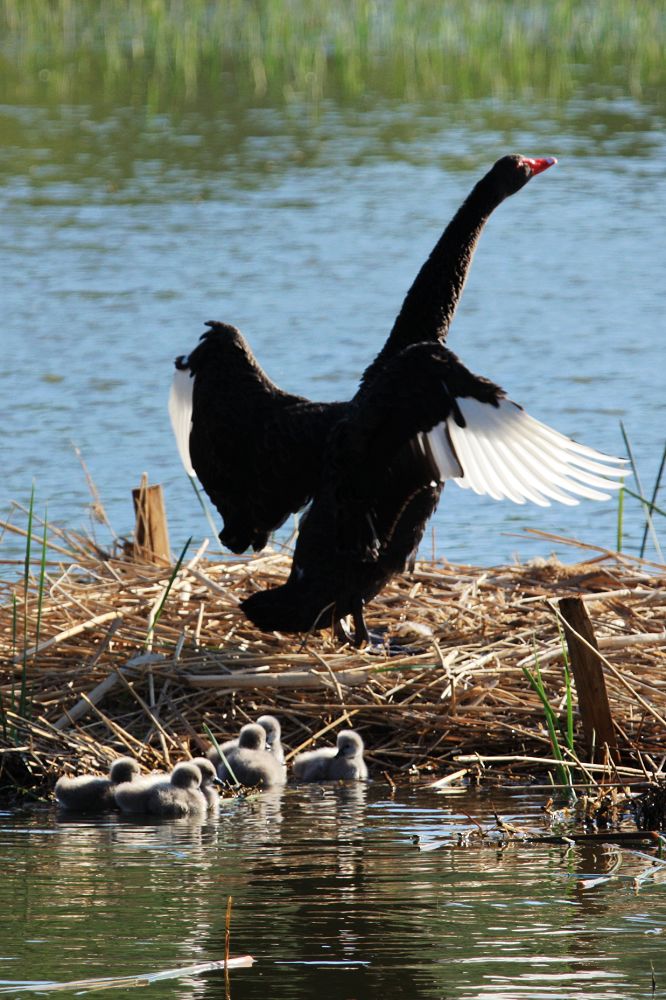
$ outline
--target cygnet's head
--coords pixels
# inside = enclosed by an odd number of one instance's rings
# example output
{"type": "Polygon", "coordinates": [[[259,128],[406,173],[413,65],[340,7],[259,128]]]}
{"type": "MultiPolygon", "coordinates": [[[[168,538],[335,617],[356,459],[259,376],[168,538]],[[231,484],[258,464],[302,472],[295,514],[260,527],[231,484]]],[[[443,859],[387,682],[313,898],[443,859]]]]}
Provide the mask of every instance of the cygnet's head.
{"type": "Polygon", "coordinates": [[[135,759],[128,757],[123,757],[115,760],[110,767],[109,775],[113,784],[118,784],[130,782],[140,774],[140,767],[135,759]]]}
{"type": "Polygon", "coordinates": [[[242,727],[239,734],[238,743],[239,748],[254,750],[266,750],[266,731],[262,726],[256,723],[251,723],[242,727]]]}
{"type": "Polygon", "coordinates": [[[364,744],[360,735],[356,732],[352,730],[341,730],[337,736],[337,742],[338,756],[349,758],[362,754],[364,749],[364,744]]]}
{"type": "Polygon", "coordinates": [[[277,718],[271,715],[267,714],[260,717],[255,721],[265,730],[266,736],[266,743],[269,748],[276,742],[280,740],[281,734],[281,726],[277,718]]]}
{"type": "Polygon", "coordinates": [[[190,762],[184,762],[177,765],[173,770],[170,777],[170,783],[174,786],[180,788],[199,788],[202,782],[202,774],[197,765],[190,762]]]}
{"type": "Polygon", "coordinates": [[[218,777],[216,770],[211,761],[203,757],[199,757],[192,760],[190,763],[196,766],[200,772],[201,776],[201,786],[204,787],[213,784],[220,784],[222,783],[218,777]]]}

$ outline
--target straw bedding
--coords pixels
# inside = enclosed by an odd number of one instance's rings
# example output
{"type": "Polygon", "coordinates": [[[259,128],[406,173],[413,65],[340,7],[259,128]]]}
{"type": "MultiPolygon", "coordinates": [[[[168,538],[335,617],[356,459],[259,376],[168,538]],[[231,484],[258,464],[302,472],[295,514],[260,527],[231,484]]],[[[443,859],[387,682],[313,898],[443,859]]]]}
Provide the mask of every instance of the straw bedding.
{"type": "Polygon", "coordinates": [[[329,630],[306,637],[258,633],[238,611],[238,601],[256,589],[280,583],[289,571],[289,555],[275,552],[244,560],[188,552],[170,586],[173,567],[136,563],[125,550],[104,554],[86,537],[60,532],[48,536],[41,588],[40,567],[33,562],[29,576],[0,584],[1,789],[17,785],[47,788],[62,771],[106,770],[111,758],[130,752],[149,768],[166,767],[207,747],[206,725],[219,737],[235,735],[242,724],[269,710],[282,719],[285,744],[293,751],[334,741],[336,729],[352,726],[364,735],[371,774],[396,782],[432,778],[473,764],[468,755],[509,756],[511,761],[477,761],[477,766],[509,769],[526,777],[545,770],[552,754],[541,703],[523,673],[524,664],[534,671],[536,653],[551,705],[561,712],[565,695],[562,644],[556,608],[559,597],[577,595],[583,597],[599,643],[623,763],[640,775],[657,770],[666,751],[666,567],[578,544],[579,563],[565,565],[555,560],[489,569],[419,561],[413,573],[394,580],[368,609],[368,623],[406,645],[400,655],[342,647],[329,630]]]}

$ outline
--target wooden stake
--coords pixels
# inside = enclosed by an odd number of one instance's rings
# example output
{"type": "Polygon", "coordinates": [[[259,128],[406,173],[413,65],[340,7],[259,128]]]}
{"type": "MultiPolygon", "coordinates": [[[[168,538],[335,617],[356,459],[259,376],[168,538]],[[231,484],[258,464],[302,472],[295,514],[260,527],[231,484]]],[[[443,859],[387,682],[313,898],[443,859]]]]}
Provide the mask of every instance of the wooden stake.
{"type": "Polygon", "coordinates": [[[613,761],[618,764],[620,759],[601,661],[594,651],[599,647],[584,603],[578,596],[559,599],[559,608],[564,621],[567,645],[578,698],[579,707],[588,753],[593,751],[597,762],[603,762],[607,747],[613,761]]]}
{"type": "Polygon", "coordinates": [[[161,564],[171,564],[171,558],[166,513],[162,488],[160,485],[148,486],[147,475],[143,474],[140,487],[132,491],[133,500],[136,519],[134,549],[134,557],[138,560],[161,564]]]}

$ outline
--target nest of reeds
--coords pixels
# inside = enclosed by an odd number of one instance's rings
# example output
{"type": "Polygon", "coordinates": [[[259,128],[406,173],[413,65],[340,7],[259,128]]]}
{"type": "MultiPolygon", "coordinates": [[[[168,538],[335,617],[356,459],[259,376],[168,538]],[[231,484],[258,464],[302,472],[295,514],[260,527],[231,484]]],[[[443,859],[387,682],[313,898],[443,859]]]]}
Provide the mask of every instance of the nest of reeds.
{"type": "MultiPolygon", "coordinates": [[[[341,646],[329,629],[306,637],[259,633],[241,614],[237,603],[252,591],[280,583],[289,571],[290,556],[275,551],[244,560],[187,553],[176,567],[137,561],[126,548],[104,553],[90,539],[67,532],[44,532],[42,558],[28,558],[23,578],[0,584],[1,786],[48,787],[62,771],[106,770],[112,757],[129,752],[149,767],[166,767],[209,746],[206,727],[218,737],[234,736],[242,724],[268,711],[281,718],[285,745],[293,751],[335,740],[335,729],[353,727],[364,735],[371,773],[393,782],[500,768],[525,778],[552,769],[556,757],[544,707],[544,695],[556,724],[564,719],[568,695],[559,598],[574,595],[581,597],[592,621],[605,677],[618,751],[606,769],[621,781],[640,780],[659,771],[666,748],[666,567],[583,545],[576,565],[547,560],[490,569],[419,561],[413,573],[395,579],[367,609],[368,624],[406,645],[402,654],[341,646]]],[[[592,758],[583,741],[573,691],[573,749],[566,749],[567,761],[592,758]]],[[[577,773],[592,777],[597,773],[592,765],[577,773]]]]}

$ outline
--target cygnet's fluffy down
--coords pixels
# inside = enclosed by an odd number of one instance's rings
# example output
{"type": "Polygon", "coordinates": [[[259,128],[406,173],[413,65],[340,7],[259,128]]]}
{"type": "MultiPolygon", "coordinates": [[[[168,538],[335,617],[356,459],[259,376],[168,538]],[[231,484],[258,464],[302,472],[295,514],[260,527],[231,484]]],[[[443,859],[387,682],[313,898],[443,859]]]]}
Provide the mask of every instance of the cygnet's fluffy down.
{"type": "MultiPolygon", "coordinates": [[[[206,753],[206,757],[212,764],[221,778],[225,775],[220,771],[224,771],[224,767],[221,756],[215,746],[209,748],[206,753]]],[[[238,744],[238,738],[234,738],[226,741],[218,745],[226,757],[231,750],[237,748],[238,744]]]]}
{"type": "Polygon", "coordinates": [[[148,813],[148,799],[153,790],[159,785],[168,785],[170,780],[169,774],[162,772],[156,772],[141,776],[136,780],[119,784],[115,789],[115,803],[123,814],[140,815],[148,813]]]}
{"type": "Polygon", "coordinates": [[[216,785],[221,783],[216,770],[212,762],[208,759],[204,757],[199,757],[194,759],[190,762],[198,768],[201,774],[201,791],[206,801],[209,814],[219,812],[219,796],[216,785]]]}
{"type": "Polygon", "coordinates": [[[274,716],[267,714],[259,717],[256,721],[265,731],[266,735],[266,748],[282,766],[285,762],[284,751],[281,742],[281,726],[279,720],[274,716]]]}
{"type": "MultiPolygon", "coordinates": [[[[274,716],[268,714],[260,716],[256,721],[266,732],[266,750],[272,753],[279,764],[284,765],[285,761],[284,752],[281,742],[281,726],[279,720],[274,716]]],[[[227,773],[217,748],[213,747],[207,751],[206,757],[212,762],[221,778],[227,773]]],[[[233,749],[238,747],[238,738],[223,742],[220,747],[225,756],[233,749]]]]}
{"type": "Polygon", "coordinates": [[[338,780],[349,781],[358,780],[366,780],[368,775],[367,767],[363,758],[364,743],[359,734],[352,730],[343,730],[338,733],[336,747],[327,747],[299,754],[294,760],[293,773],[295,780],[299,782],[318,782],[338,780]]]}
{"type": "Polygon", "coordinates": [[[140,778],[140,769],[138,764],[133,758],[123,757],[115,760],[112,764],[107,778],[90,775],[84,775],[75,777],[61,776],[55,786],[55,796],[60,805],[69,811],[103,811],[115,808],[114,792],[118,785],[135,781],[140,778]]]}
{"type": "Polygon", "coordinates": [[[204,818],[207,811],[207,801],[200,787],[202,779],[201,770],[192,762],[184,762],[177,765],[172,771],[169,782],[157,784],[148,795],[147,804],[147,812],[156,816],[171,818],[187,817],[204,818]]]}
{"type": "Polygon", "coordinates": [[[226,756],[233,775],[222,763],[219,772],[221,780],[226,784],[235,784],[234,776],[241,786],[270,788],[282,785],[286,782],[286,767],[278,762],[274,755],[266,750],[266,733],[263,727],[255,722],[242,727],[239,735],[238,746],[231,749],[226,756]]]}

